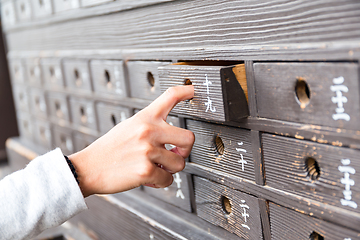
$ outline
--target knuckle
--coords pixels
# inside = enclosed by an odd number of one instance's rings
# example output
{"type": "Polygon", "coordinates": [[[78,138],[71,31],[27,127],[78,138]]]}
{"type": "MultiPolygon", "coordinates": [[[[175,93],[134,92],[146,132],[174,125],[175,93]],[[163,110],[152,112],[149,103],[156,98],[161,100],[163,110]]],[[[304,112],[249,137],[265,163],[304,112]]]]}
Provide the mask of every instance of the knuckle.
{"type": "Polygon", "coordinates": [[[155,166],[152,164],[147,162],[141,166],[138,170],[138,174],[140,178],[145,179],[146,179],[150,178],[153,174],[155,170],[155,166]]]}
{"type": "Polygon", "coordinates": [[[190,145],[192,145],[195,141],[195,134],[191,131],[187,130],[187,136],[186,136],[188,140],[190,145]]]}
{"type": "Polygon", "coordinates": [[[177,168],[177,172],[178,172],[182,171],[185,167],[186,163],[185,165],[185,161],[182,157],[180,161],[178,161],[177,168]]]}
{"type": "Polygon", "coordinates": [[[139,134],[139,138],[142,139],[147,139],[152,135],[153,131],[153,129],[151,125],[149,124],[143,124],[139,129],[140,133],[139,134]]]}

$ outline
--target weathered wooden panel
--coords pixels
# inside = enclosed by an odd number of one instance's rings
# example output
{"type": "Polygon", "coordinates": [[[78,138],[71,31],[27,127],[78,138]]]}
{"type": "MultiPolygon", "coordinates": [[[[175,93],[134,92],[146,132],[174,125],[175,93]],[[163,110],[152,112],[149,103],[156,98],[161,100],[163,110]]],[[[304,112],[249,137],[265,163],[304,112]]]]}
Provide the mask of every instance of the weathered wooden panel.
{"type": "Polygon", "coordinates": [[[86,134],[79,132],[74,132],[74,150],[75,152],[80,151],[87,147],[88,146],[97,139],[96,137],[86,134]]]}
{"type": "Polygon", "coordinates": [[[96,93],[102,94],[106,96],[109,94],[117,96],[121,98],[127,97],[127,88],[125,82],[123,65],[123,61],[98,60],[92,60],[90,63],[91,72],[93,81],[94,89],[96,93]]]}
{"type": "Polygon", "coordinates": [[[47,94],[48,106],[51,119],[55,122],[61,125],[63,125],[70,122],[70,113],[69,109],[67,96],[65,94],[54,92],[48,92],[47,94]]]}
{"type": "Polygon", "coordinates": [[[12,59],[10,60],[9,61],[9,67],[10,75],[12,82],[17,83],[22,83],[27,82],[26,80],[25,73],[26,71],[22,60],[20,59],[12,59]]]}
{"type": "Polygon", "coordinates": [[[253,181],[255,181],[254,163],[252,154],[251,131],[249,130],[218,125],[191,120],[186,121],[187,128],[195,134],[195,142],[190,157],[190,161],[201,165],[243,178],[253,181]]]}
{"type": "Polygon", "coordinates": [[[8,36],[9,50],[91,49],[150,48],[193,48],[197,50],[207,46],[242,46],[258,44],[262,46],[272,44],[290,44],[344,41],[357,41],[360,35],[359,23],[360,3],[352,0],[320,0],[312,1],[306,0],[285,2],[280,0],[270,2],[262,0],[254,2],[235,0],[228,1],[216,0],[192,0],[190,6],[188,1],[176,1],[166,4],[162,4],[91,18],[82,18],[76,21],[66,21],[50,26],[46,25],[40,28],[30,28],[20,32],[11,32],[8,36]],[[78,33],[75,39],[73,33],[78,33]]]}
{"type": "Polygon", "coordinates": [[[272,239],[277,240],[286,240],[290,239],[295,240],[301,240],[306,239],[315,240],[332,239],[351,240],[360,239],[360,233],[339,226],[319,219],[308,216],[303,214],[283,207],[273,203],[270,203],[270,219],[271,223],[272,239]]]}
{"type": "Polygon", "coordinates": [[[16,13],[14,3],[14,1],[10,0],[6,1],[2,1],[1,4],[1,13],[2,25],[6,26],[10,26],[15,24],[16,22],[16,13]]]}
{"type": "Polygon", "coordinates": [[[20,21],[27,21],[31,19],[32,15],[32,9],[31,5],[30,0],[14,0],[15,4],[17,19],[20,21]]]}
{"type": "Polygon", "coordinates": [[[28,87],[23,85],[17,84],[15,85],[13,85],[13,95],[14,101],[16,108],[16,110],[21,111],[29,112],[30,108],[30,99],[28,89],[28,87]]]}
{"type": "Polygon", "coordinates": [[[32,5],[33,13],[34,18],[40,18],[44,17],[49,16],[53,13],[52,6],[52,1],[50,0],[31,0],[32,5]]]}
{"type": "Polygon", "coordinates": [[[62,72],[61,59],[59,58],[43,58],[45,59],[41,59],[41,65],[43,80],[44,85],[49,88],[58,89],[63,89],[65,85],[64,80],[64,78],[62,72]]]}
{"type": "Polygon", "coordinates": [[[94,101],[89,99],[83,99],[74,97],[70,97],[70,108],[72,119],[73,124],[78,127],[82,126],[93,130],[97,130],[97,120],[95,110],[94,101]]]}
{"type": "Polygon", "coordinates": [[[47,119],[48,113],[47,109],[47,105],[45,97],[45,94],[42,88],[37,88],[31,87],[33,88],[29,88],[29,98],[31,113],[34,116],[39,117],[45,119],[47,119]]]}
{"type": "Polygon", "coordinates": [[[81,1],[81,5],[82,7],[86,7],[93,6],[101,4],[116,1],[114,0],[79,0],[81,1]]]}
{"type": "Polygon", "coordinates": [[[96,109],[99,123],[99,127],[101,134],[104,134],[109,131],[112,127],[132,116],[132,110],[128,108],[110,104],[100,102],[96,104],[96,109]]]}
{"type": "Polygon", "coordinates": [[[144,187],[144,191],[149,194],[161,200],[176,206],[188,212],[192,212],[192,206],[191,204],[194,198],[193,193],[193,187],[192,182],[191,175],[187,174],[183,172],[177,172],[179,173],[173,174],[174,180],[172,184],[168,187],[164,188],[160,188],[144,187]]]}
{"type": "Polygon", "coordinates": [[[39,145],[44,147],[48,150],[50,150],[52,147],[53,146],[52,141],[52,136],[50,123],[44,120],[36,119],[34,121],[34,136],[36,144],[40,144],[39,145]]]}
{"type": "Polygon", "coordinates": [[[259,116],[275,119],[343,128],[354,129],[358,129],[359,125],[360,115],[358,69],[358,65],[354,63],[254,63],[256,93],[259,116]]]}
{"type": "Polygon", "coordinates": [[[333,205],[354,212],[360,213],[360,207],[357,206],[360,202],[360,173],[360,151],[352,149],[336,147],[307,141],[267,134],[263,134],[262,139],[264,161],[267,185],[275,188],[308,198],[313,199],[326,204],[333,205]]]}
{"type": "Polygon", "coordinates": [[[29,113],[22,111],[17,111],[17,119],[19,132],[21,137],[22,137],[25,139],[32,141],[34,140],[34,125],[29,114],[29,113]]]}
{"type": "Polygon", "coordinates": [[[54,3],[54,11],[57,12],[65,11],[77,8],[81,7],[80,6],[79,0],[56,0],[52,3],[54,3]]]}
{"type": "Polygon", "coordinates": [[[53,144],[54,144],[53,148],[59,147],[62,150],[63,154],[68,155],[69,155],[75,152],[74,145],[73,137],[71,129],[63,127],[58,126],[56,125],[52,125],[53,135],[53,144]]]}
{"type": "Polygon", "coordinates": [[[233,233],[245,239],[262,239],[262,230],[260,216],[258,199],[252,196],[216,183],[214,183],[206,179],[194,176],[196,209],[198,216],[212,223],[217,226],[220,226],[233,233]]]}
{"type": "Polygon", "coordinates": [[[91,92],[92,90],[92,84],[89,70],[88,61],[89,60],[73,59],[65,59],[63,62],[65,79],[66,81],[66,87],[69,89],[75,89],[81,91],[87,92],[91,92]]]}
{"type": "Polygon", "coordinates": [[[130,89],[131,97],[139,98],[149,100],[153,100],[157,98],[161,94],[160,87],[159,75],[158,71],[158,67],[169,64],[170,62],[143,61],[142,61],[127,61],[127,67],[130,89]]]}
{"type": "Polygon", "coordinates": [[[195,93],[193,99],[179,103],[172,111],[175,113],[217,121],[236,121],[248,116],[249,112],[246,96],[247,92],[246,78],[244,65],[240,64],[235,66],[213,66],[209,65],[205,66],[195,65],[191,65],[191,63],[181,63],[158,68],[162,93],[171,86],[180,85],[193,85],[195,93]]]}

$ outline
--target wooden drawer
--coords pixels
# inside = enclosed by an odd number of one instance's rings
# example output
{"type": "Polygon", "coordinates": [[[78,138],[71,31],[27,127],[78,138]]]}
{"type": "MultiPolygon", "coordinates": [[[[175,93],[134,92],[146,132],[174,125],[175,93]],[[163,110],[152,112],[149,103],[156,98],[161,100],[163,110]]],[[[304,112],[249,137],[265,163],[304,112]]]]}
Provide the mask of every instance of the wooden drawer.
{"type": "Polygon", "coordinates": [[[270,216],[272,239],[277,240],[286,240],[290,239],[295,240],[301,240],[305,239],[318,240],[331,239],[351,240],[360,239],[360,233],[339,226],[316,218],[311,217],[295,211],[285,208],[273,203],[270,203],[270,216]]]}
{"type": "Polygon", "coordinates": [[[31,111],[32,115],[45,119],[46,119],[48,114],[47,111],[47,106],[45,96],[45,94],[43,90],[39,88],[30,88],[29,90],[31,111]]]}
{"type": "Polygon", "coordinates": [[[46,87],[56,89],[63,89],[65,84],[64,83],[63,73],[62,72],[61,59],[53,58],[44,58],[46,59],[41,59],[41,68],[42,70],[44,83],[46,87]]]}
{"type": "Polygon", "coordinates": [[[32,15],[32,9],[31,5],[30,0],[15,0],[15,5],[17,17],[19,21],[26,21],[31,19],[32,15]]]}
{"type": "Polygon", "coordinates": [[[81,6],[84,7],[93,6],[105,3],[112,2],[115,0],[80,0],[81,2],[81,6]]]}
{"type": "Polygon", "coordinates": [[[356,206],[360,203],[360,151],[352,149],[337,147],[307,141],[267,134],[262,135],[263,152],[266,180],[266,185],[285,191],[311,199],[316,200],[325,204],[336,206],[352,212],[360,213],[360,207],[356,206]]]}
{"type": "Polygon", "coordinates": [[[130,88],[131,97],[149,100],[153,100],[157,98],[161,94],[158,67],[169,64],[169,62],[144,61],[128,61],[127,64],[130,88]]]}
{"type": "Polygon", "coordinates": [[[122,98],[127,97],[127,90],[125,82],[123,66],[123,61],[97,60],[92,60],[90,64],[92,76],[94,87],[95,92],[107,96],[110,94],[122,98]]]}
{"type": "Polygon", "coordinates": [[[249,112],[246,96],[247,95],[247,85],[244,65],[240,64],[235,66],[207,66],[178,64],[159,67],[159,71],[162,93],[170,86],[192,84],[195,90],[194,99],[181,102],[172,110],[175,113],[217,121],[225,122],[226,121],[236,121],[248,116],[249,112]]]}
{"type": "Polygon", "coordinates": [[[67,88],[71,89],[72,90],[80,90],[88,93],[92,92],[92,85],[89,71],[88,60],[81,60],[67,59],[63,61],[64,67],[64,73],[66,81],[67,88]]]}
{"type": "Polygon", "coordinates": [[[5,27],[14,25],[16,22],[16,15],[15,8],[13,0],[11,0],[5,1],[5,0],[1,2],[1,15],[2,23],[5,27]]]}
{"type": "Polygon", "coordinates": [[[33,9],[33,15],[35,18],[39,18],[48,16],[52,15],[53,12],[52,7],[52,1],[50,0],[31,0],[32,5],[33,9]]]}
{"type": "Polygon", "coordinates": [[[25,69],[23,62],[21,59],[9,59],[9,70],[12,81],[12,82],[17,83],[22,83],[26,82],[25,73],[26,72],[25,69]]]}
{"type": "Polygon", "coordinates": [[[67,97],[65,94],[53,92],[48,92],[47,96],[50,115],[53,121],[58,123],[62,125],[70,122],[70,114],[67,97]]]}
{"type": "Polygon", "coordinates": [[[81,151],[82,150],[88,146],[97,139],[96,137],[86,134],[79,132],[75,132],[74,135],[74,142],[75,152],[81,151]]]}
{"type": "Polygon", "coordinates": [[[28,140],[33,141],[34,139],[34,125],[30,116],[29,113],[21,111],[17,111],[17,117],[19,132],[21,137],[28,140]]]}
{"type": "Polygon", "coordinates": [[[38,58],[33,58],[29,59],[26,59],[25,63],[25,67],[27,79],[29,84],[37,86],[42,86],[41,72],[40,65],[40,59],[38,58]]]}
{"type": "Polygon", "coordinates": [[[192,120],[187,120],[186,122],[187,128],[195,134],[195,142],[190,157],[190,161],[198,164],[230,174],[253,181],[255,181],[255,176],[254,163],[252,153],[251,132],[248,130],[218,125],[192,120]]]}
{"type": "Polygon", "coordinates": [[[160,188],[144,187],[144,191],[149,194],[161,200],[174,205],[188,212],[192,212],[192,202],[194,197],[193,194],[193,187],[192,182],[191,175],[187,174],[183,172],[178,172],[180,173],[173,174],[174,180],[172,184],[168,187],[164,188],[160,188]]]}
{"type": "Polygon", "coordinates": [[[131,109],[124,107],[108,104],[99,102],[96,105],[97,114],[99,122],[99,126],[101,134],[105,134],[107,132],[113,127],[119,123],[127,119],[127,118],[131,117],[132,114],[131,109]]]}
{"type": "Polygon", "coordinates": [[[52,142],[52,137],[50,123],[46,121],[38,119],[36,119],[34,123],[34,135],[36,143],[44,147],[48,150],[50,150],[51,149],[53,145],[52,142]]]}
{"type": "Polygon", "coordinates": [[[13,93],[14,101],[16,108],[16,110],[21,111],[29,112],[30,104],[30,99],[28,89],[28,87],[19,84],[15,84],[14,86],[13,84],[13,93]]]}
{"type": "Polygon", "coordinates": [[[358,65],[353,63],[254,63],[256,95],[258,108],[258,115],[261,117],[291,121],[309,124],[315,124],[341,128],[358,129],[360,117],[359,96],[359,86],[358,65]]]}
{"type": "Polygon", "coordinates": [[[68,155],[72,154],[75,150],[74,147],[74,143],[73,139],[72,130],[67,128],[55,125],[54,124],[52,128],[53,130],[53,140],[54,148],[58,147],[62,150],[63,154],[68,155]]]}
{"type": "Polygon", "coordinates": [[[59,12],[74,9],[79,8],[80,6],[79,0],[55,0],[54,2],[53,0],[54,6],[54,10],[55,12],[59,12]]]}
{"type": "Polygon", "coordinates": [[[95,109],[93,100],[76,98],[71,96],[70,101],[70,107],[72,119],[73,124],[77,127],[81,127],[80,126],[88,128],[97,131],[97,125],[95,109]]]}
{"type": "Polygon", "coordinates": [[[197,215],[202,218],[212,223],[217,226],[220,226],[244,239],[262,239],[262,227],[260,218],[259,205],[258,199],[252,196],[216,183],[214,183],[209,180],[198,177],[194,177],[195,197],[197,215]]]}

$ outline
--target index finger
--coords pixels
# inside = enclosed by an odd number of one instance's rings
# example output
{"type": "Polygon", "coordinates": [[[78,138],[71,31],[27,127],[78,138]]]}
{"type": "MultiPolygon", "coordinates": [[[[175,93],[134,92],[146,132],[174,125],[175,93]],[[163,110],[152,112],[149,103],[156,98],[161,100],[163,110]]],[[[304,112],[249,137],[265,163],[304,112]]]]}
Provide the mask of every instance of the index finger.
{"type": "Polygon", "coordinates": [[[158,113],[165,121],[169,113],[175,106],[177,104],[181,101],[193,98],[194,96],[194,86],[190,85],[185,85],[187,86],[177,86],[168,88],[165,92],[161,95],[148,106],[149,109],[155,113],[158,113]]]}

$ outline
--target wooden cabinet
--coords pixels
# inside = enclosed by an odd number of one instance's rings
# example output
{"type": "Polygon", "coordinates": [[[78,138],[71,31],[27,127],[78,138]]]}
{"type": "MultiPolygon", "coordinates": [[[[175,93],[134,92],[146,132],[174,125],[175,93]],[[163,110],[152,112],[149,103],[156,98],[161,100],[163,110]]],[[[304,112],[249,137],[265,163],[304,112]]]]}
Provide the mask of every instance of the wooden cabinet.
{"type": "MultiPolygon", "coordinates": [[[[167,120],[170,125],[191,130],[195,135],[195,143],[184,170],[175,176],[175,182],[167,189],[140,188],[130,192],[108,196],[97,196],[89,200],[90,210],[70,221],[78,228],[84,229],[100,239],[238,239],[359,239],[360,214],[359,210],[360,134],[359,64],[360,58],[360,2],[348,0],[281,1],[197,0],[188,1],[172,0],[114,0],[4,1],[2,3],[2,16],[8,51],[8,60],[21,137],[13,140],[39,154],[49,147],[60,147],[66,155],[81,150],[114,126],[147,106],[170,86],[193,84],[195,91],[194,98],[180,103],[172,110],[167,120]],[[18,4],[30,2],[29,15],[17,15],[18,4]],[[41,148],[29,144],[33,139],[41,148]],[[48,108],[41,108],[43,101],[48,108]]],[[[174,147],[166,143],[167,150],[174,147]]]]}

